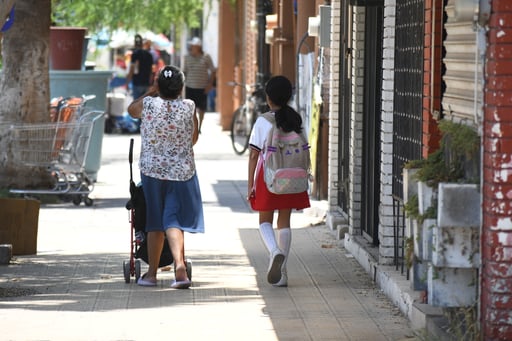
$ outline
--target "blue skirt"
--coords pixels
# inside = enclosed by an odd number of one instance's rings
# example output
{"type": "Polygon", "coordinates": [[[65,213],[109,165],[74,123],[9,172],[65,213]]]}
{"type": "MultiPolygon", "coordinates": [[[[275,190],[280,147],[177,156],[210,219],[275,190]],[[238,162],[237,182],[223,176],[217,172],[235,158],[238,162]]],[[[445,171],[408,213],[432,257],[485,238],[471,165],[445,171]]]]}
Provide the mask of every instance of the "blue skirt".
{"type": "Polygon", "coordinates": [[[184,231],[192,233],[204,233],[204,218],[201,194],[197,174],[187,181],[181,181],[161,180],[141,174],[142,185],[146,203],[146,232],[159,231],[164,231],[170,228],[178,228],[184,231]]]}

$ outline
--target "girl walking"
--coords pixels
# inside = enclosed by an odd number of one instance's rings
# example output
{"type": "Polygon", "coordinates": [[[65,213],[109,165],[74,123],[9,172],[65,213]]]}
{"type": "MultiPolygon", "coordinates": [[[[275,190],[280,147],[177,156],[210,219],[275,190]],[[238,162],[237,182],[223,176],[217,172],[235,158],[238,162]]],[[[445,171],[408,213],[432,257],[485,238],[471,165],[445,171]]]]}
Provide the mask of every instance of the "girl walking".
{"type": "MultiPolygon", "coordinates": [[[[276,194],[269,192],[264,181],[263,163],[261,161],[266,156],[264,148],[268,133],[272,128],[272,123],[263,117],[259,117],[255,123],[249,140],[250,148],[248,167],[248,199],[253,210],[259,211],[259,228],[260,234],[270,256],[267,274],[267,281],[275,286],[283,287],[288,285],[288,278],[286,265],[290,250],[292,235],[290,225],[292,209],[302,209],[310,207],[309,197],[306,191],[294,194],[276,194]],[[277,237],[274,232],[273,223],[275,210],[278,210],[277,221],[277,237]]],[[[287,132],[294,131],[298,133],[302,132],[302,120],[299,114],[292,108],[288,104],[292,96],[292,84],[285,76],[275,76],[267,82],[265,89],[268,104],[271,111],[274,115],[277,128],[287,132]]]]}

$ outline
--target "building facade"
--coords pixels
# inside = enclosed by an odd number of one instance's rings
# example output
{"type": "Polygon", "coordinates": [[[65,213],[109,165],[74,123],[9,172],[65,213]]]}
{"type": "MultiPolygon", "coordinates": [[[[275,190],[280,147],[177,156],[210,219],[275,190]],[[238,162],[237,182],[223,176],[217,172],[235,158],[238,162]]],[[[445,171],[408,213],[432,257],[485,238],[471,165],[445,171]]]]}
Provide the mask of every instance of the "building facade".
{"type": "Polygon", "coordinates": [[[511,313],[512,209],[512,77],[512,2],[505,0],[334,0],[330,1],[254,0],[220,1],[219,21],[219,104],[223,127],[227,129],[230,115],[243,99],[244,94],[224,85],[228,81],[255,82],[275,74],[284,74],[295,81],[300,112],[309,124],[316,166],[313,198],[328,201],[327,224],[345,238],[345,246],[411,321],[423,303],[443,310],[471,308],[480,338],[486,340],[512,339],[511,313]],[[435,165],[447,167],[449,175],[422,181],[408,176],[414,160],[423,160],[420,167],[426,169],[437,157],[443,160],[435,165]],[[457,165],[458,177],[454,180],[452,165],[457,165]],[[265,16],[264,40],[260,21],[265,16]],[[330,34],[321,33],[326,24],[330,34]],[[411,205],[418,211],[411,214],[411,205]]]}

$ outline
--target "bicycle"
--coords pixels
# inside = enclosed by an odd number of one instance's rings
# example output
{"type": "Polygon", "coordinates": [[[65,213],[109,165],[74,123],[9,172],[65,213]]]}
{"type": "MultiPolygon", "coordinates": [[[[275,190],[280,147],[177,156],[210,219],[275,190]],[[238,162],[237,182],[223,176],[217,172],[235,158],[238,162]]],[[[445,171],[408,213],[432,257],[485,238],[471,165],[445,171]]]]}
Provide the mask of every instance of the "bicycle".
{"type": "Polygon", "coordinates": [[[230,82],[227,84],[234,86],[239,86],[245,88],[246,95],[244,104],[237,109],[233,114],[231,126],[231,135],[232,147],[237,155],[243,155],[249,146],[249,140],[252,128],[259,114],[263,113],[269,110],[267,105],[263,86],[260,84],[246,84],[246,85],[235,82],[230,82]],[[246,94],[251,92],[250,96],[246,94]]]}

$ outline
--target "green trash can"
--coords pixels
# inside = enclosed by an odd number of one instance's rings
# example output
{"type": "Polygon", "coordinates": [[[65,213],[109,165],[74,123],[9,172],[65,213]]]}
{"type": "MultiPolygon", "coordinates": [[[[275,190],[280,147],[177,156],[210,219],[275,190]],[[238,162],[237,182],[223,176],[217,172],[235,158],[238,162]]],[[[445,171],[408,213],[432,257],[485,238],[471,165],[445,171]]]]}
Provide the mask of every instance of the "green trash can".
{"type": "Polygon", "coordinates": [[[92,121],[93,122],[89,145],[85,161],[85,167],[84,171],[92,182],[97,182],[97,175],[101,165],[102,143],[103,138],[104,134],[105,120],[105,113],[102,111],[90,111],[83,114],[80,120],[86,122],[92,121]]]}

